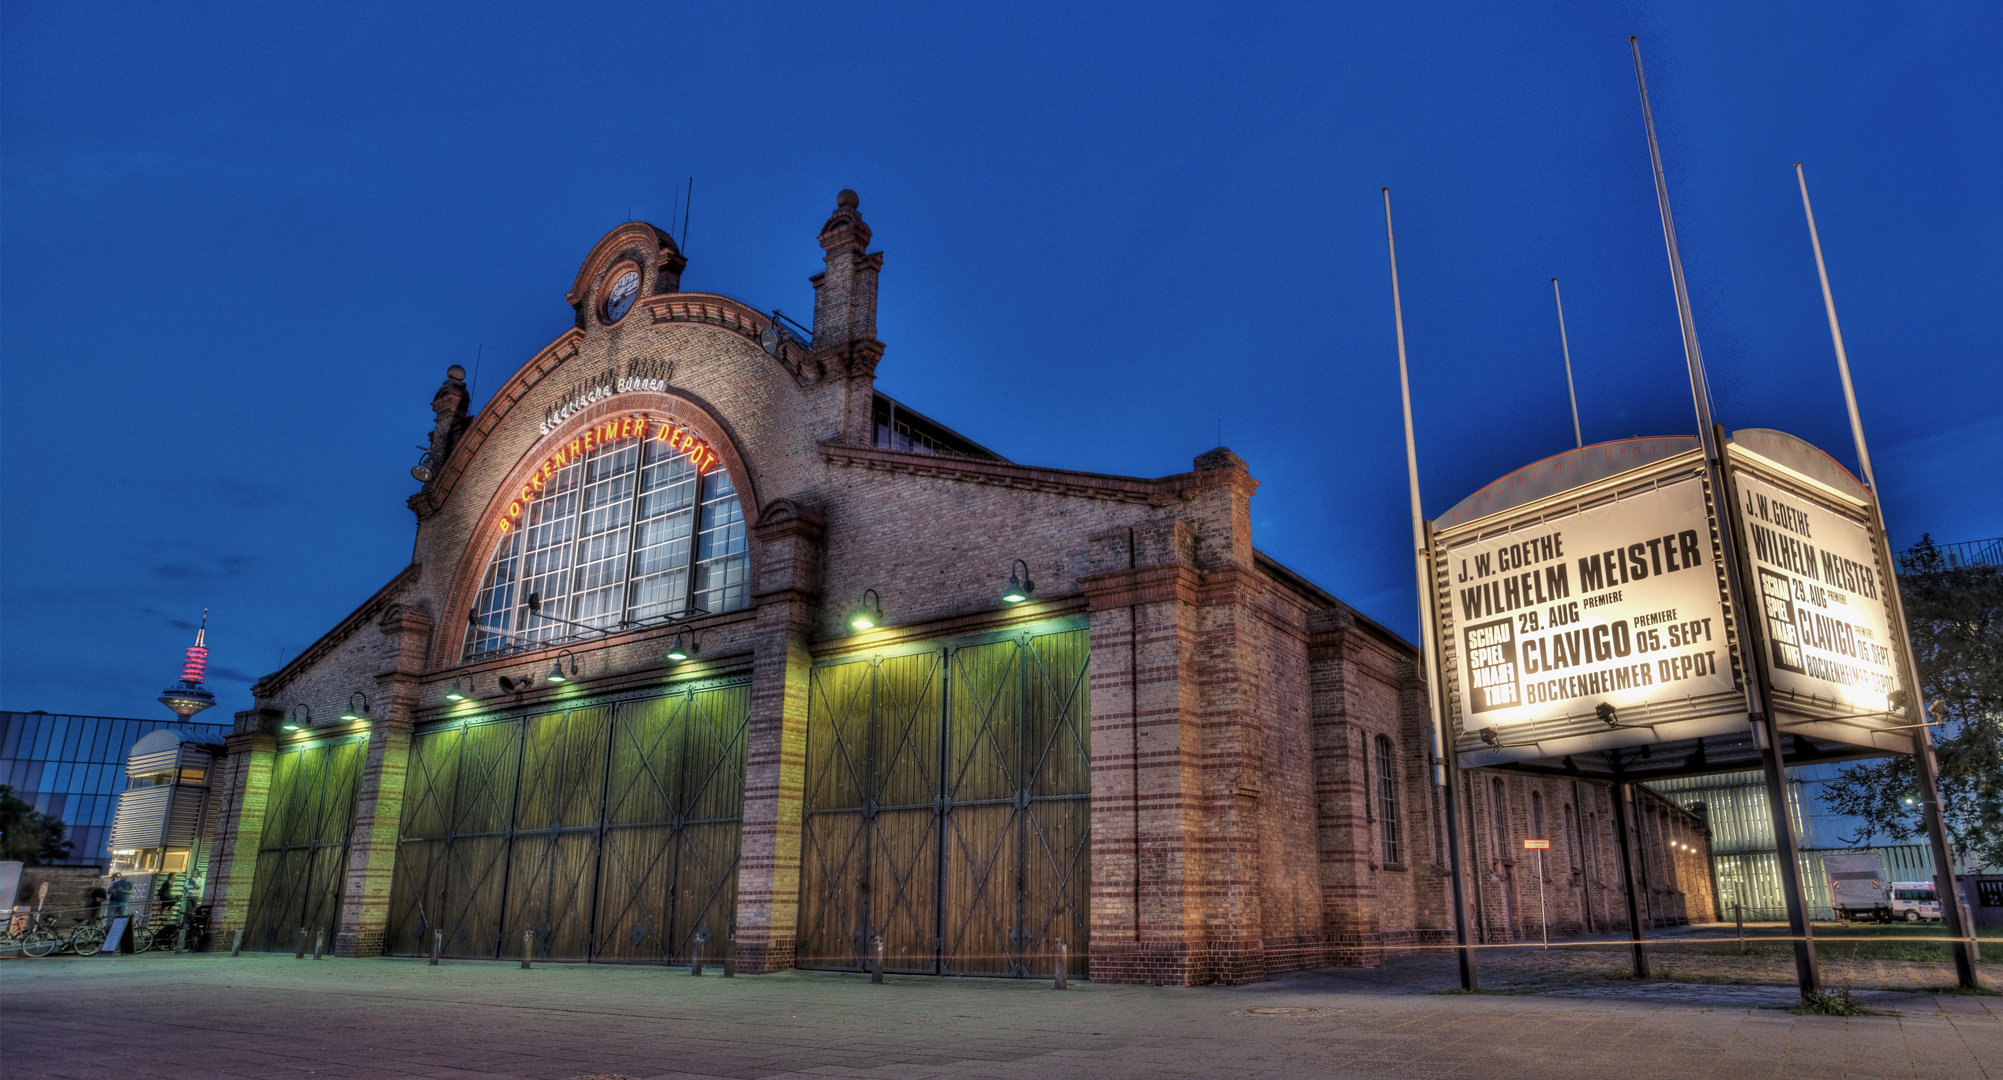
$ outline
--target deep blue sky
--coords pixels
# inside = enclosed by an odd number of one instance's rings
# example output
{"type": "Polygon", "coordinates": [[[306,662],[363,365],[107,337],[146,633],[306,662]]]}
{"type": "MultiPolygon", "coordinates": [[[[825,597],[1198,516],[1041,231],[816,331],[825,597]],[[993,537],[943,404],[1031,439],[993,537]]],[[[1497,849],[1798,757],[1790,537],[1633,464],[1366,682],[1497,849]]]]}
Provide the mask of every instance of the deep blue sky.
{"type": "Polygon", "coordinates": [[[592,242],[630,215],[668,225],[676,187],[696,176],[685,286],[807,315],[818,228],[840,187],[856,188],[885,258],[880,387],[1018,461],[1114,473],[1169,475],[1222,439],[1253,465],[1259,545],[1403,633],[1416,625],[1380,186],[1394,190],[1426,510],[1436,514],[1500,473],[1568,447],[1570,428],[1548,279],[1562,277],[1587,441],[1694,430],[1626,36],[1641,36],[1720,421],[1785,429],[1853,459],[1791,164],[1806,161],[1896,544],[2003,535],[1992,479],[2003,449],[1997,313],[2003,282],[1995,4],[1676,4],[1183,6],[751,5],[93,5],[18,1],[0,19],[0,706],[152,717],[200,609],[210,606],[217,716],[248,706],[248,683],[315,639],[409,560],[411,466],[443,367],[480,355],[479,400],[572,320],[562,296],[592,242]]]}

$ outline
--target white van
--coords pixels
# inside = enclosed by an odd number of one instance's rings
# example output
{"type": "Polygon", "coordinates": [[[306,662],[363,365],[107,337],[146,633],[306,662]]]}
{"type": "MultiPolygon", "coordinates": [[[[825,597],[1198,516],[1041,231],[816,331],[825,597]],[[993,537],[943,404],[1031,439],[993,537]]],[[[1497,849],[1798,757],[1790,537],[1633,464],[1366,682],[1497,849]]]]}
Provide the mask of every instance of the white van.
{"type": "Polygon", "coordinates": [[[1942,920],[1942,910],[1935,883],[1928,882],[1894,882],[1890,885],[1892,918],[1914,923],[1924,920],[1942,920]]]}

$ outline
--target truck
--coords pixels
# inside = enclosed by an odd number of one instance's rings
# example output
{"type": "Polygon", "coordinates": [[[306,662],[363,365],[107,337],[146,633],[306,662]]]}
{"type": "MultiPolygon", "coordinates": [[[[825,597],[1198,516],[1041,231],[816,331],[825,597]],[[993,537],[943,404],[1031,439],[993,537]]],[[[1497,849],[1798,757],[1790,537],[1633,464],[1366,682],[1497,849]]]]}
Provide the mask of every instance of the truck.
{"type": "Polygon", "coordinates": [[[1825,855],[1822,860],[1831,905],[1837,919],[1890,922],[1893,912],[1893,889],[1885,877],[1880,856],[1873,853],[1825,855]]]}

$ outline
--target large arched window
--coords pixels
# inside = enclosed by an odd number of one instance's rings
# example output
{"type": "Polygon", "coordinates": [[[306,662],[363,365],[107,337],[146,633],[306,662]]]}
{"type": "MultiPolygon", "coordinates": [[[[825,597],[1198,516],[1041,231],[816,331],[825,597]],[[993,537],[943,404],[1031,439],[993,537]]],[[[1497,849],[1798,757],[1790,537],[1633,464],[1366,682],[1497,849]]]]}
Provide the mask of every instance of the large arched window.
{"type": "Polygon", "coordinates": [[[593,630],[744,608],[749,602],[749,562],[746,523],[732,479],[720,464],[699,475],[688,454],[649,437],[599,445],[555,471],[493,553],[476,600],[463,654],[468,659],[514,647],[554,644],[593,630]]]}
{"type": "Polygon", "coordinates": [[[1375,738],[1377,813],[1380,825],[1382,861],[1388,864],[1402,864],[1400,842],[1397,773],[1393,743],[1387,736],[1379,734],[1375,738]]]}

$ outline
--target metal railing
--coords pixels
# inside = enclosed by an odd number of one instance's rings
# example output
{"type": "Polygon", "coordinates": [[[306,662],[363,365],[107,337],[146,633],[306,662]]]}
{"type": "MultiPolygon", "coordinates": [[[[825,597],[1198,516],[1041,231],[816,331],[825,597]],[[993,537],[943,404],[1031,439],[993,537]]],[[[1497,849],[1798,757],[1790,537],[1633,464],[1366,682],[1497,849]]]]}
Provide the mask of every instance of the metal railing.
{"type": "MultiPolygon", "coordinates": [[[[2003,537],[1989,539],[1934,545],[1935,550],[1939,553],[1944,569],[1954,569],[1973,566],[2003,566],[2003,537]]],[[[1922,549],[1916,546],[1900,552],[1898,558],[1902,572],[1906,571],[1914,558],[1922,549]]]]}

